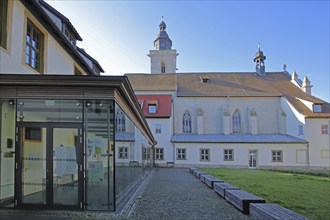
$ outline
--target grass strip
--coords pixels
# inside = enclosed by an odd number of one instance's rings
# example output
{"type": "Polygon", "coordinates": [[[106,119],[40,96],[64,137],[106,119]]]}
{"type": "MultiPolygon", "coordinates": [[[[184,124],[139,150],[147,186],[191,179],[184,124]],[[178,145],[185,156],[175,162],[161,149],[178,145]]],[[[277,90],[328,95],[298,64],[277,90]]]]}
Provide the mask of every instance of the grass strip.
{"type": "Polygon", "coordinates": [[[275,203],[312,219],[330,220],[330,178],[317,176],[285,172],[275,172],[267,170],[238,169],[210,168],[199,168],[202,170],[229,183],[258,196],[265,198],[267,203],[275,203]]]}

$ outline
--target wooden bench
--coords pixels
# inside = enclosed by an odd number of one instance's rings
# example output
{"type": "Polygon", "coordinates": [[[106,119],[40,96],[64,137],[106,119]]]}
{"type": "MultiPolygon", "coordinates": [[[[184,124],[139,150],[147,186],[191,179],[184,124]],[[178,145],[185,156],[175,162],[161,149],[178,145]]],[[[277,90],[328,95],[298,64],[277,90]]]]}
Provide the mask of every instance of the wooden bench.
{"type": "Polygon", "coordinates": [[[166,167],[174,167],[174,162],[167,162],[166,165],[166,167]]]}
{"type": "Polygon", "coordinates": [[[206,173],[202,173],[201,175],[200,173],[200,179],[203,183],[207,184],[205,182],[205,178],[208,177],[212,176],[206,173]]]}
{"type": "Polygon", "coordinates": [[[206,174],[206,173],[197,169],[193,171],[193,173],[196,177],[200,179],[200,175],[202,174],[206,174]]]}
{"type": "Polygon", "coordinates": [[[215,182],[213,185],[213,187],[214,191],[220,195],[225,198],[226,190],[239,190],[239,188],[237,188],[237,187],[225,182],[215,182]]]}
{"type": "Polygon", "coordinates": [[[250,206],[250,215],[252,219],[261,220],[267,219],[268,220],[288,220],[286,219],[295,220],[307,220],[310,219],[306,217],[292,211],[276,204],[268,204],[264,203],[264,204],[259,203],[259,204],[255,203],[251,203],[250,206]]]}
{"type": "Polygon", "coordinates": [[[193,170],[194,170],[198,169],[194,167],[189,167],[189,172],[193,174],[193,170]]]}
{"type": "Polygon", "coordinates": [[[217,178],[210,175],[205,175],[204,178],[204,182],[209,188],[213,189],[214,185],[214,183],[219,182],[225,182],[222,180],[217,178]]]}
{"type": "Polygon", "coordinates": [[[130,161],[129,164],[131,166],[139,166],[139,162],[137,161],[130,161]]]}
{"type": "Polygon", "coordinates": [[[233,205],[246,214],[249,214],[249,204],[252,203],[265,203],[265,199],[261,198],[243,190],[226,190],[225,197],[226,200],[233,205]]]}

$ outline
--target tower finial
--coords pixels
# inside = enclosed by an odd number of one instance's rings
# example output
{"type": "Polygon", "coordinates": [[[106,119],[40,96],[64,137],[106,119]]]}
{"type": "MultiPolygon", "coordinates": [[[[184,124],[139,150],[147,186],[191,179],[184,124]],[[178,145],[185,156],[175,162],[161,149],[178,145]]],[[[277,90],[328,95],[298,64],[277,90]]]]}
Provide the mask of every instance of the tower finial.
{"type": "Polygon", "coordinates": [[[266,59],[266,55],[265,57],[263,53],[260,49],[260,43],[258,43],[258,50],[254,59],[254,61],[256,64],[256,71],[259,76],[264,76],[266,75],[265,68],[264,60],[266,59]]]}
{"type": "Polygon", "coordinates": [[[164,21],[164,16],[160,17],[162,18],[162,21],[164,21]]]}

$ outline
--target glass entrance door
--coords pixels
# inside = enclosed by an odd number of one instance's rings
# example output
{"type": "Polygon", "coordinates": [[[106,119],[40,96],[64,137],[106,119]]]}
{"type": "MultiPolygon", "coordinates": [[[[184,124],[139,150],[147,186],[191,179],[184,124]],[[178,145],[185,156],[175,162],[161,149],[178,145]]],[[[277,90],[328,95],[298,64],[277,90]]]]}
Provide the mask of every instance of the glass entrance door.
{"type": "Polygon", "coordinates": [[[83,180],[82,182],[83,172],[82,131],[81,124],[49,123],[24,123],[18,123],[17,136],[17,140],[16,171],[16,190],[15,195],[16,205],[21,207],[36,206],[43,206],[49,208],[62,208],[77,209],[82,208],[83,188],[83,180]]]}
{"type": "Polygon", "coordinates": [[[249,150],[249,168],[256,168],[257,166],[257,150],[249,150]]]}

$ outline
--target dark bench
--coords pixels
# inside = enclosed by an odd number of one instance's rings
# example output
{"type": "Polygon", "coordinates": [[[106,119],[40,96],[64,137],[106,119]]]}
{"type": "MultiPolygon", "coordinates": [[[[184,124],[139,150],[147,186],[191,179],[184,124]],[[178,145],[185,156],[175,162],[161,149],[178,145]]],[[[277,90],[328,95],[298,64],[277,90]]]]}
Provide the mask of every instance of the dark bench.
{"type": "Polygon", "coordinates": [[[219,182],[225,182],[222,180],[217,178],[210,175],[205,175],[204,178],[204,183],[212,189],[213,189],[213,187],[214,183],[219,182]]]}
{"type": "Polygon", "coordinates": [[[237,188],[237,187],[225,182],[215,182],[213,185],[213,187],[214,191],[223,197],[225,197],[226,191],[227,190],[239,190],[239,188],[237,188]]]}
{"type": "Polygon", "coordinates": [[[139,166],[139,162],[137,161],[131,161],[129,162],[130,166],[139,166]]]}
{"type": "Polygon", "coordinates": [[[200,173],[200,179],[204,184],[205,182],[205,178],[209,176],[210,176],[210,175],[206,173],[202,173],[201,175],[200,173]]]}
{"type": "Polygon", "coordinates": [[[310,219],[306,217],[292,211],[276,204],[263,204],[251,203],[250,206],[250,215],[252,219],[261,220],[267,219],[268,220],[288,220],[286,219],[295,220],[306,220],[310,219]]]}
{"type": "Polygon", "coordinates": [[[248,214],[249,214],[249,204],[252,203],[265,203],[265,199],[261,198],[243,190],[226,190],[225,197],[226,200],[243,212],[243,213],[248,214]]]}
{"type": "Polygon", "coordinates": [[[166,165],[166,167],[174,167],[174,162],[167,162],[166,165]]]}
{"type": "Polygon", "coordinates": [[[193,170],[194,170],[198,169],[194,167],[190,167],[189,170],[189,172],[193,174],[193,170]]]}
{"type": "Polygon", "coordinates": [[[193,171],[193,173],[196,177],[200,179],[200,175],[202,174],[206,174],[206,173],[197,169],[193,171]]]}

